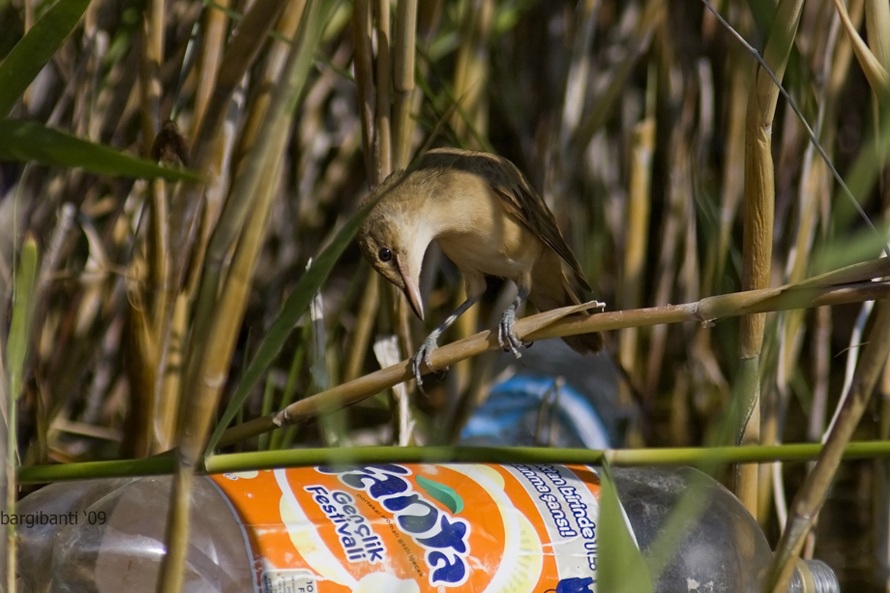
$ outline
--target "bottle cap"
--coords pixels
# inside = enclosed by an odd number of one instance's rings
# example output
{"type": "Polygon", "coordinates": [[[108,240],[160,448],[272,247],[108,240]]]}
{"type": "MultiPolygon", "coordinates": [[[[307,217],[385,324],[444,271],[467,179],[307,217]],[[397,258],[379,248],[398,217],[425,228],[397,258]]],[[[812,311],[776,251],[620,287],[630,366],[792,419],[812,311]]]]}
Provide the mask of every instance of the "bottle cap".
{"type": "Polygon", "coordinates": [[[840,593],[840,586],[837,578],[833,570],[825,563],[819,560],[813,559],[808,560],[798,559],[795,574],[792,583],[799,580],[800,586],[798,590],[802,593],[840,593]]]}

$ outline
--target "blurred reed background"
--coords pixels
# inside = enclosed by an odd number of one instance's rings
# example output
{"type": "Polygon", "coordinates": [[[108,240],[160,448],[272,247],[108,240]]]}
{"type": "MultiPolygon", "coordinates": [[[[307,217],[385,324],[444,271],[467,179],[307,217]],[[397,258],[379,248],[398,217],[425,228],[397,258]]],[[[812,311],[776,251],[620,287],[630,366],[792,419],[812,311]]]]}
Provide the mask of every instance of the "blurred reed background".
{"type": "MultiPolygon", "coordinates": [[[[255,419],[404,359],[461,296],[459,275],[434,254],[427,268],[427,328],[412,318],[402,298],[378,280],[349,241],[359,200],[372,186],[431,146],[451,145],[497,152],[515,162],[543,193],[608,312],[682,303],[751,288],[777,287],[880,256],[885,237],[887,124],[890,8],[886,2],[713,2],[731,30],[699,1],[404,0],[204,2],[150,0],[73,2],[64,16],[50,2],[0,0],[0,56],[9,56],[23,35],[44,18],[68,19],[72,34],[41,33],[52,48],[45,68],[34,55],[34,77],[2,71],[22,88],[8,103],[0,146],[0,303],[9,322],[0,324],[0,394],[19,405],[9,453],[25,465],[148,456],[177,446],[183,460],[199,460],[211,430],[255,419]],[[18,125],[33,121],[130,155],[196,171],[202,181],[136,179],[92,146],[50,149],[41,130],[18,125]],[[799,117],[732,30],[748,41],[777,74],[831,162],[820,157],[799,117]],[[834,166],[875,228],[870,227],[832,176],[834,166]],[[383,335],[398,335],[396,353],[384,356],[374,340],[383,335]],[[34,296],[12,306],[27,284],[34,296]]],[[[705,323],[637,324],[608,335],[608,355],[623,369],[620,400],[628,415],[627,444],[638,447],[720,444],[723,419],[734,404],[754,418],[740,439],[765,444],[821,440],[854,367],[871,308],[852,303],[705,323]]],[[[492,378],[482,356],[455,365],[427,398],[407,399],[414,386],[314,400],[312,421],[237,442],[241,450],[352,444],[448,444],[492,378]]],[[[848,591],[889,591],[887,462],[844,462],[813,545],[841,574],[848,591]]],[[[738,490],[774,540],[807,469],[801,463],[736,472],[738,490]]],[[[887,440],[890,432],[890,376],[882,378],[873,399],[868,384],[845,440],[887,440]]],[[[489,327],[497,293],[442,343],[489,327]]],[[[890,341],[883,325],[873,322],[871,342],[890,341]]]]}

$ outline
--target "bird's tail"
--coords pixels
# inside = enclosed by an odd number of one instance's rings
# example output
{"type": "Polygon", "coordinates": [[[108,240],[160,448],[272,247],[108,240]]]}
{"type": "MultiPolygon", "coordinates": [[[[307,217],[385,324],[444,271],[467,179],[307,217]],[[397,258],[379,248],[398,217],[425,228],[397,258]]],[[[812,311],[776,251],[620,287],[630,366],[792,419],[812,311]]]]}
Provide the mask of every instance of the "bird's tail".
{"type": "MultiPolygon", "coordinates": [[[[541,265],[536,266],[533,271],[532,288],[529,299],[539,311],[545,311],[557,308],[584,303],[579,296],[582,290],[580,286],[576,286],[566,275],[558,260],[549,264],[545,262],[541,265]]],[[[563,341],[576,351],[582,354],[589,352],[597,352],[603,348],[603,336],[598,333],[589,333],[563,337],[563,341]]],[[[567,316],[568,319],[587,318],[590,314],[582,312],[567,316]]]]}
{"type": "Polygon", "coordinates": [[[565,343],[569,345],[572,349],[582,354],[590,352],[597,352],[601,350],[603,346],[603,341],[602,334],[598,333],[590,333],[571,336],[567,336],[562,338],[565,343]]]}

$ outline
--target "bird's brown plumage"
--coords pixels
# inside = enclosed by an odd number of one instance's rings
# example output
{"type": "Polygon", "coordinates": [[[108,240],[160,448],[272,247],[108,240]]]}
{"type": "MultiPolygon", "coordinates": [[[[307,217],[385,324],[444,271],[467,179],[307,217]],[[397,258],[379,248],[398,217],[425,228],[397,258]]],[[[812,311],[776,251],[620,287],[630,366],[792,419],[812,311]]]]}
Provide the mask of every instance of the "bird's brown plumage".
{"type": "MultiPolygon", "coordinates": [[[[376,269],[405,294],[418,316],[424,317],[417,285],[423,256],[429,243],[435,241],[462,272],[467,284],[468,304],[475,302],[485,289],[484,277],[488,275],[504,277],[515,282],[540,311],[583,302],[581,296],[590,289],[576,257],[564,239],[549,208],[515,165],[506,159],[491,154],[451,148],[441,148],[428,151],[415,169],[392,174],[366,198],[379,200],[369,213],[358,233],[358,240],[364,254],[376,269]]],[[[586,334],[564,338],[569,345],[580,352],[600,350],[602,343],[600,334],[586,334]]],[[[453,314],[445,323],[446,328],[453,320],[453,314]]]]}
{"type": "Polygon", "coordinates": [[[580,264],[571,249],[564,240],[553,215],[541,196],[532,188],[525,177],[511,161],[492,154],[448,148],[430,150],[424,157],[422,168],[441,169],[452,168],[483,177],[489,184],[500,200],[505,211],[515,217],[556,253],[568,264],[573,274],[573,280],[581,290],[590,291],[591,289],[583,274],[580,264]]]}

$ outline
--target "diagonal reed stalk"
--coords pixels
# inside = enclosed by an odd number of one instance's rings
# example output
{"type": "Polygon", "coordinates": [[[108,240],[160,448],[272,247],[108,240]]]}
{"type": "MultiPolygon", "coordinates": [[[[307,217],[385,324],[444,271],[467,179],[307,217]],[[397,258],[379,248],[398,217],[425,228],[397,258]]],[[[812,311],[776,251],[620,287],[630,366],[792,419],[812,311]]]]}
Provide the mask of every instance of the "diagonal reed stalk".
{"type": "MultiPolygon", "coordinates": [[[[890,262],[880,259],[834,272],[791,286],[715,296],[693,303],[596,314],[583,321],[559,320],[575,309],[568,308],[526,317],[517,321],[517,334],[526,339],[543,339],[583,333],[667,323],[694,322],[711,324],[722,318],[794,308],[845,303],[884,297],[887,293],[887,283],[868,281],[888,275],[890,262]]],[[[231,428],[221,435],[219,446],[232,444],[284,425],[303,422],[316,416],[320,412],[354,404],[367,398],[382,390],[412,377],[409,360],[400,363],[301,400],[283,410],[231,428]]],[[[496,334],[487,331],[443,346],[432,353],[431,360],[433,369],[445,368],[455,362],[499,347],[496,334]]]]}
{"type": "Polygon", "coordinates": [[[890,304],[887,300],[881,300],[876,305],[875,319],[866,338],[853,386],[840,409],[838,421],[830,432],[814,468],[808,474],[790,511],[789,521],[778,544],[773,562],[763,589],[765,593],[781,593],[788,590],[796,556],[800,554],[806,538],[832,484],[845,447],[852,439],[855,430],[870,401],[874,388],[890,354],[890,304]]]}

